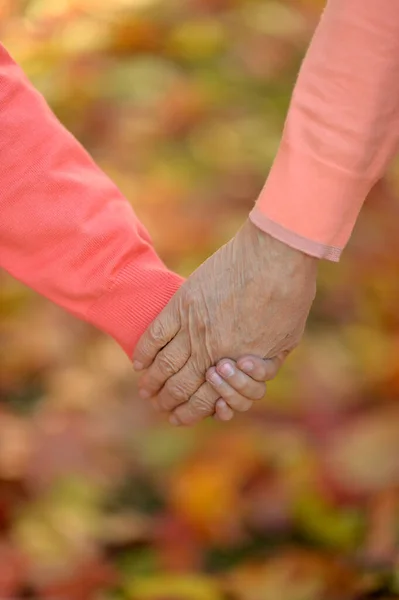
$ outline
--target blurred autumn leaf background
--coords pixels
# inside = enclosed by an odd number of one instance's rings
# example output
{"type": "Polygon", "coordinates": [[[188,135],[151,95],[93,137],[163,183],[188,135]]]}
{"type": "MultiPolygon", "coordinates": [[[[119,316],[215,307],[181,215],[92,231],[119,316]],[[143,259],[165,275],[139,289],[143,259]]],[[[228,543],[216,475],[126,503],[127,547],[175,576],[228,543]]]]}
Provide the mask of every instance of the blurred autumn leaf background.
{"type": "MultiPolygon", "coordinates": [[[[399,589],[398,555],[399,465],[399,293],[398,178],[394,169],[390,181],[380,183],[370,196],[355,235],[340,265],[323,265],[318,297],[302,348],[296,352],[257,409],[225,426],[209,421],[191,430],[175,430],[164,424],[138,397],[130,364],[113,342],[1,274],[0,309],[0,529],[0,597],[72,600],[320,600],[398,597],[399,589]]],[[[2,41],[50,103],[52,109],[122,189],[149,230],[160,253],[171,267],[186,275],[234,233],[247,214],[261,188],[276,151],[295,76],[324,2],[315,0],[1,0],[0,9],[2,41]]]]}

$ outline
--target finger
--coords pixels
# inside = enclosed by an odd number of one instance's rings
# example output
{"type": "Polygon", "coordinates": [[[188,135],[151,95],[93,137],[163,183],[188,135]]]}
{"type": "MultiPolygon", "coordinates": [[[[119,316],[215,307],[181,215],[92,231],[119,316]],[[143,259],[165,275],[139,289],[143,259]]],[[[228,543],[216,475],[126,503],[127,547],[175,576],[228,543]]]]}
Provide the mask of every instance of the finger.
{"type": "Polygon", "coordinates": [[[158,352],[176,336],[180,328],[180,314],[178,310],[178,304],[173,298],[164,309],[150,325],[138,341],[133,354],[133,366],[136,371],[140,371],[149,367],[155,358],[158,352]]]}
{"type": "Polygon", "coordinates": [[[220,421],[227,421],[231,420],[234,416],[234,412],[222,398],[220,398],[216,401],[214,419],[220,421]]]}
{"type": "Polygon", "coordinates": [[[270,381],[275,377],[283,364],[286,357],[287,353],[282,353],[271,359],[261,359],[260,357],[252,355],[246,355],[238,359],[236,364],[239,369],[250,376],[253,379],[259,382],[270,381]]]}
{"type": "MultiPolygon", "coordinates": [[[[236,363],[230,359],[223,359],[216,365],[216,375],[226,384],[217,388],[221,396],[227,401],[230,406],[236,410],[241,410],[235,406],[230,403],[230,399],[235,390],[237,401],[239,396],[243,397],[250,401],[254,401],[262,399],[266,392],[266,386],[264,381],[260,382],[256,381],[251,377],[238,369],[236,363]]],[[[214,374],[210,381],[212,384],[218,380],[214,374]]],[[[247,410],[245,407],[242,410],[247,410]]]]}
{"type": "MultiPolygon", "coordinates": [[[[167,411],[171,411],[182,403],[186,403],[198,390],[204,382],[204,374],[205,368],[201,368],[191,356],[181,370],[167,380],[164,386],[160,391],[156,399],[160,410],[167,411]]],[[[215,403],[216,398],[213,398],[215,403]]]]}
{"type": "Polygon", "coordinates": [[[149,398],[157,394],[163,386],[165,382],[182,368],[190,356],[190,345],[186,333],[181,332],[157,354],[152,364],[139,381],[139,396],[144,399],[149,398]]]}
{"type": "Polygon", "coordinates": [[[209,385],[206,381],[190,399],[189,401],[178,406],[173,412],[169,420],[172,425],[184,425],[188,426],[197,423],[205,418],[214,414],[215,410],[215,404],[220,395],[209,385]]]}
{"type": "MultiPolygon", "coordinates": [[[[214,367],[207,371],[207,380],[232,409],[239,412],[244,412],[250,409],[252,405],[252,401],[245,397],[233,388],[222,378],[214,367]]],[[[265,384],[258,383],[251,380],[253,386],[265,386],[265,384]]],[[[251,379],[244,374],[240,374],[245,378],[249,380],[251,379]]]]}

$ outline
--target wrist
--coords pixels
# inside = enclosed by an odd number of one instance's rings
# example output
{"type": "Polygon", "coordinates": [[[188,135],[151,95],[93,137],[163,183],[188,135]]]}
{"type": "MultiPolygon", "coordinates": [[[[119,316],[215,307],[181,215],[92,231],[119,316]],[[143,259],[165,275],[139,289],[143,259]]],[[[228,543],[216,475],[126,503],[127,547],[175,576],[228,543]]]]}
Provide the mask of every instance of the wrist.
{"type": "Polygon", "coordinates": [[[243,227],[243,231],[251,242],[256,248],[257,255],[262,256],[266,256],[271,261],[294,267],[301,267],[316,273],[319,262],[319,259],[306,253],[305,252],[282,241],[261,229],[248,218],[243,227]]]}
{"type": "Polygon", "coordinates": [[[261,230],[278,240],[289,246],[298,250],[309,256],[319,259],[325,259],[335,262],[339,261],[341,253],[341,248],[330,246],[316,240],[312,237],[305,237],[296,231],[296,228],[288,228],[277,222],[271,219],[256,205],[249,214],[249,218],[253,224],[261,230]]]}
{"type": "Polygon", "coordinates": [[[319,260],[303,252],[284,243],[258,228],[248,219],[235,237],[237,252],[241,260],[251,268],[254,279],[266,279],[269,299],[281,306],[288,302],[310,306],[314,299],[316,292],[316,285],[319,260]]]}

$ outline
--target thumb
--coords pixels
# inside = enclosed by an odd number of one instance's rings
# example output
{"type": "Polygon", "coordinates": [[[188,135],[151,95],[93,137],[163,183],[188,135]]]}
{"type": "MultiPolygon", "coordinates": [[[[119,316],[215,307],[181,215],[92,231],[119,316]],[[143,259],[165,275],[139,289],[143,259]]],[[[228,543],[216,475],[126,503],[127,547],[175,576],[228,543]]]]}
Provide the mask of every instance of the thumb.
{"type": "Polygon", "coordinates": [[[136,371],[140,371],[149,367],[155,358],[158,352],[176,336],[180,328],[180,314],[178,308],[178,304],[173,297],[172,299],[157,317],[152,322],[147,329],[142,335],[137,344],[133,353],[133,366],[136,371]]]}

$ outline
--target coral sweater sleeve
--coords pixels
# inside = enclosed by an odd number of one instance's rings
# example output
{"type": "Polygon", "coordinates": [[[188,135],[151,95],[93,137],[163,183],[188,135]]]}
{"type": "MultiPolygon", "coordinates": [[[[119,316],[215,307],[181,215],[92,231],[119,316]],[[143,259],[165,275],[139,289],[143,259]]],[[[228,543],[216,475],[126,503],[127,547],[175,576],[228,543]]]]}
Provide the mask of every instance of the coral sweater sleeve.
{"type": "Polygon", "coordinates": [[[168,270],[156,254],[146,231],[136,217],[128,202],[74,138],[59,123],[41,96],[32,86],[4,48],[0,47],[0,266],[18,279],[77,316],[111,335],[130,356],[137,340],[180,286],[182,279],[168,270]]]}
{"type": "Polygon", "coordinates": [[[399,133],[399,1],[393,0],[329,0],[302,65],[291,102],[280,147],[265,185],[250,216],[256,225],[273,236],[294,247],[316,257],[337,260],[351,233],[366,196],[375,182],[383,176],[390,160],[396,152],[399,133]]]}

